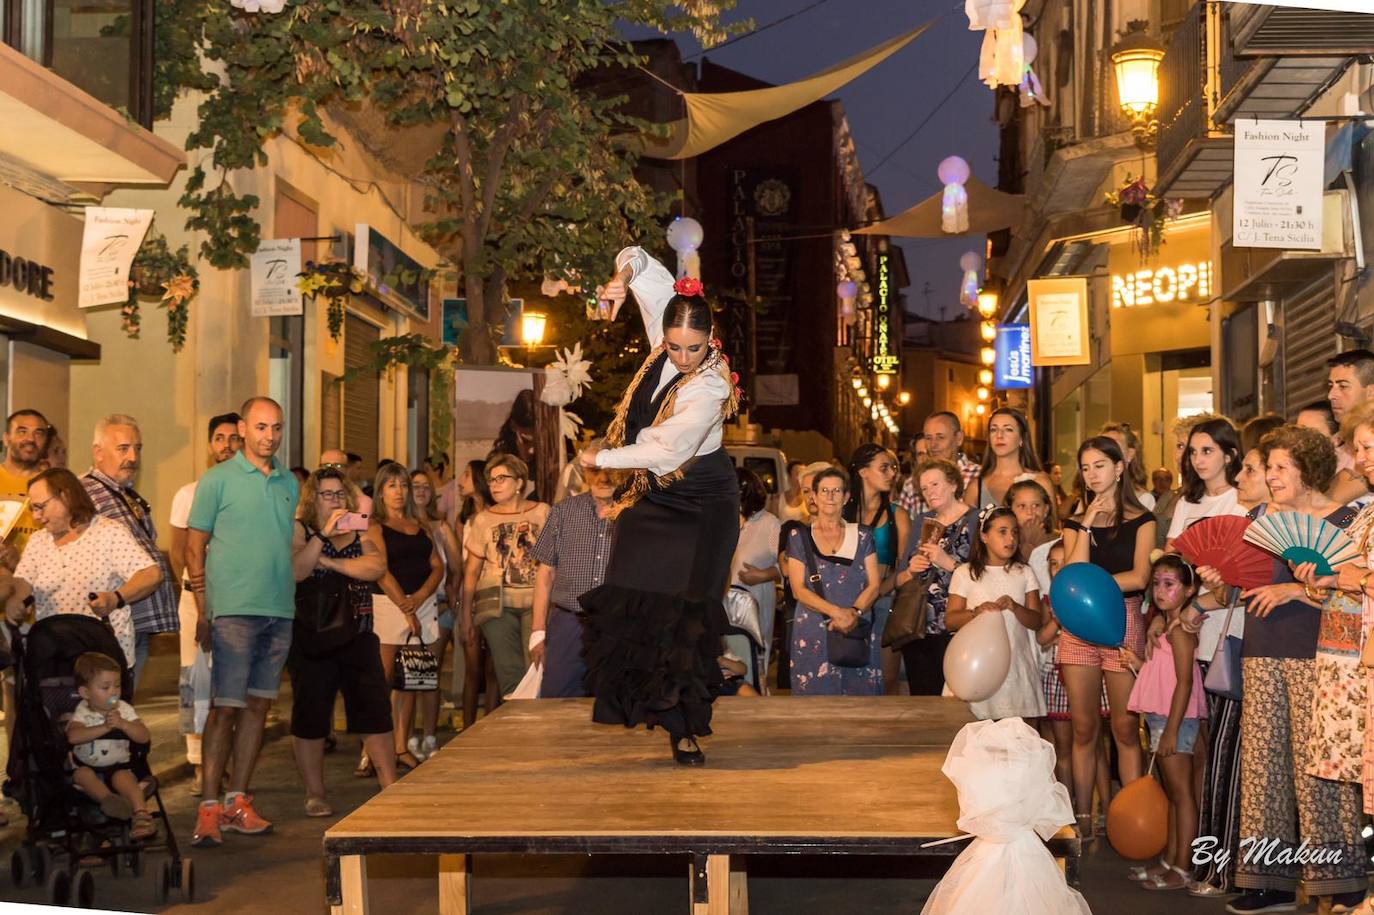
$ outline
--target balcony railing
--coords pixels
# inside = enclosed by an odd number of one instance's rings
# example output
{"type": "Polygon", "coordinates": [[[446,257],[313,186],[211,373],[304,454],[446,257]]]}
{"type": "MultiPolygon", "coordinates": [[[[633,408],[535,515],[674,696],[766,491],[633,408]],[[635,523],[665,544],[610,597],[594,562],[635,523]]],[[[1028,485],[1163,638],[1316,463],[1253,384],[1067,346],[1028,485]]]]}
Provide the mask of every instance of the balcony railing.
{"type": "Polygon", "coordinates": [[[127,115],[143,127],[152,127],[153,0],[0,0],[0,37],[7,44],[51,70],[85,92],[127,115]]]}
{"type": "Polygon", "coordinates": [[[1205,68],[1205,23],[1203,17],[1204,4],[1198,3],[1191,9],[1172,37],[1160,67],[1159,76],[1160,87],[1158,160],[1161,171],[1180,157],[1191,140],[1199,135],[1206,125],[1207,115],[1205,68]]]}

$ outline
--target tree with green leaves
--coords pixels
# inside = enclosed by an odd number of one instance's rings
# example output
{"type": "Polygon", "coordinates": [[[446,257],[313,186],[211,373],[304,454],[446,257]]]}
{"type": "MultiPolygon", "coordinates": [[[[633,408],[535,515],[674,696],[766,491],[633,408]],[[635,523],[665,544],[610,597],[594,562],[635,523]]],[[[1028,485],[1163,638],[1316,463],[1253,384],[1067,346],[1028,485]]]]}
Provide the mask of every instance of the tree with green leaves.
{"type": "Polygon", "coordinates": [[[634,177],[639,139],[655,128],[625,113],[622,98],[600,96],[593,90],[598,72],[636,67],[642,62],[619,32],[624,23],[695,33],[708,46],[735,29],[719,21],[735,0],[303,0],[293,0],[281,15],[246,14],[219,0],[161,0],[178,11],[161,43],[172,48],[198,47],[209,67],[188,73],[184,59],[164,65],[163,76],[208,92],[187,148],[211,151],[210,164],[193,171],[181,202],[191,213],[187,227],[206,233],[201,254],[217,267],[243,267],[259,242],[255,197],[234,191],[232,172],[267,162],[262,144],[291,125],[302,142],[325,148],[337,142],[330,125],[342,122],[385,163],[409,163],[408,174],[426,189],[427,218],[419,228],[423,236],[460,269],[470,321],[461,349],[466,362],[493,363],[509,283],[558,275],[589,288],[611,271],[610,254],[626,243],[660,231],[668,203],[634,177]],[[370,120],[381,130],[352,129],[370,120]]]}

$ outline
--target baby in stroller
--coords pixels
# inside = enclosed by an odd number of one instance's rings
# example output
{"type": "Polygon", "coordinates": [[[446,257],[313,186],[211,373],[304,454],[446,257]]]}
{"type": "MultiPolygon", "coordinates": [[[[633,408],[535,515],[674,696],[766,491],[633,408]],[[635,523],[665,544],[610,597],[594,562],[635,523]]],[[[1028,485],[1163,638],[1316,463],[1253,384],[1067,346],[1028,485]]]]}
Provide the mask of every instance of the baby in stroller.
{"type": "Polygon", "coordinates": [[[77,658],[73,669],[80,700],[66,727],[66,735],[77,765],[73,773],[73,784],[98,803],[105,816],[121,820],[131,820],[130,839],[139,840],[156,834],[156,826],[146,806],[143,790],[132,769],[131,742],[147,745],[150,740],[149,731],[130,704],[120,699],[122,674],[120,664],[101,652],[86,652],[77,658]]]}

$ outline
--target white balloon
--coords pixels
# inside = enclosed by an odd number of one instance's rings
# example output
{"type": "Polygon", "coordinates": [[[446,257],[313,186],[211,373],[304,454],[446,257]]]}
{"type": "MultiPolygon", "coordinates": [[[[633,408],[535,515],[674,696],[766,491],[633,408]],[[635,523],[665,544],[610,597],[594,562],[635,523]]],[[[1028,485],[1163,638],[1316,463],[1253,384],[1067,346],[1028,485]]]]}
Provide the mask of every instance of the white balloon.
{"type": "Polygon", "coordinates": [[[941,161],[937,168],[937,175],[943,185],[957,184],[961,185],[965,183],[971,175],[971,171],[967,162],[959,156],[951,156],[941,161]]]}
{"type": "Polygon", "coordinates": [[[698,249],[704,238],[704,232],[700,223],[695,219],[688,217],[677,217],[669,225],[666,232],[666,237],[670,248],[680,254],[698,249]]]}
{"type": "Polygon", "coordinates": [[[966,272],[978,271],[982,264],[982,260],[980,255],[974,251],[969,251],[960,257],[960,269],[966,272]]]}
{"type": "Polygon", "coordinates": [[[995,694],[1005,681],[1010,667],[1010,643],[1003,618],[1003,612],[981,612],[955,633],[946,649],[943,664],[944,677],[951,692],[958,698],[967,702],[983,701],[995,694]]]}
{"type": "Polygon", "coordinates": [[[1028,32],[1023,32],[1023,57],[1025,66],[1030,66],[1036,59],[1038,52],[1038,46],[1036,41],[1032,35],[1028,32]]]}

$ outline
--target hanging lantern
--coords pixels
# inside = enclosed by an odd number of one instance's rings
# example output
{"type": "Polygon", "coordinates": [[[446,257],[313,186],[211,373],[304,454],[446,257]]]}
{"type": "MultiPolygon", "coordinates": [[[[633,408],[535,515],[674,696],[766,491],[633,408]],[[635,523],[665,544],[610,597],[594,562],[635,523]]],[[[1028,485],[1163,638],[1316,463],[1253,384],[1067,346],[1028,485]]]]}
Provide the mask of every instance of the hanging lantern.
{"type": "Polygon", "coordinates": [[[1038,54],[1038,45],[1033,36],[1024,32],[1022,41],[1023,49],[1024,73],[1019,90],[1021,107],[1030,107],[1038,104],[1048,107],[1050,103],[1044,93],[1043,88],[1033,68],[1033,64],[1038,54]]]}
{"type": "Polygon", "coordinates": [[[965,9],[970,21],[970,30],[984,30],[986,34],[980,51],[979,68],[979,79],[992,88],[1000,85],[1019,86],[1024,72],[1023,44],[1022,39],[1023,32],[1020,11],[1026,0],[966,0],[965,9]]]}
{"type": "Polygon", "coordinates": [[[981,321],[980,331],[982,339],[986,342],[993,342],[996,338],[996,324],[991,321],[981,321]]]}
{"type": "Polygon", "coordinates": [[[891,381],[891,376],[887,374],[879,374],[876,379],[876,385],[879,390],[886,390],[890,387],[891,381]]]}
{"type": "Polygon", "coordinates": [[[840,313],[847,323],[852,323],[855,317],[855,303],[858,293],[858,285],[851,280],[846,280],[839,283],[836,288],[840,304],[840,313]]]}
{"type": "Polygon", "coordinates": [[[941,227],[944,232],[954,234],[968,231],[967,193],[964,186],[971,174],[970,167],[965,160],[957,156],[950,156],[940,162],[936,172],[940,181],[944,186],[941,227]]]}
{"type": "Polygon", "coordinates": [[[859,377],[855,376],[852,380],[852,386],[856,391],[860,390],[863,386],[863,382],[859,377]]]}
{"type": "Polygon", "coordinates": [[[992,385],[994,378],[993,372],[989,369],[980,369],[978,377],[979,384],[986,386],[992,385]]]}
{"type": "Polygon", "coordinates": [[[899,405],[904,406],[908,405],[911,400],[911,396],[909,392],[905,391],[900,391],[897,396],[897,401],[899,405]]]}
{"type": "Polygon", "coordinates": [[[985,290],[978,293],[977,298],[978,311],[983,318],[988,319],[992,318],[997,312],[999,305],[999,297],[996,291],[989,290],[985,290]]]}
{"type": "Polygon", "coordinates": [[[960,287],[960,302],[968,307],[977,304],[979,292],[979,277],[978,272],[982,265],[982,259],[976,251],[969,251],[960,257],[960,267],[963,272],[963,276],[960,287]]]}
{"type": "Polygon", "coordinates": [[[980,401],[987,401],[990,397],[990,392],[988,388],[979,386],[976,392],[977,396],[980,401]]]}
{"type": "Polygon", "coordinates": [[[980,360],[983,365],[991,367],[995,362],[996,356],[994,348],[985,346],[980,349],[980,360]]]}
{"type": "Polygon", "coordinates": [[[667,228],[666,237],[669,247],[678,254],[678,278],[690,276],[700,279],[700,260],[697,251],[704,239],[704,232],[700,223],[695,219],[688,217],[676,217],[667,228]]]}
{"type": "Polygon", "coordinates": [[[975,409],[976,414],[980,416],[984,415],[988,409],[984,403],[978,403],[975,409]]]}

